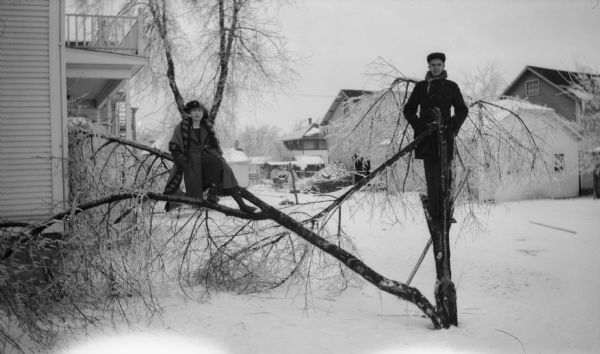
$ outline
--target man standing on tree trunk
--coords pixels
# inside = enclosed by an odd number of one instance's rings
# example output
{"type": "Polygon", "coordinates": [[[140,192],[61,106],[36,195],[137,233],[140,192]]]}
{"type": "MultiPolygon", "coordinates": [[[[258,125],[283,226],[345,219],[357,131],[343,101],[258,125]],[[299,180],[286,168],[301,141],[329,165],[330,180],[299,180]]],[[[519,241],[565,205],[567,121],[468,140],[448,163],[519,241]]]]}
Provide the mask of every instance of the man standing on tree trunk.
{"type": "MultiPolygon", "coordinates": [[[[446,158],[449,167],[454,155],[454,139],[467,116],[468,110],[458,86],[455,82],[448,80],[445,68],[446,57],[444,53],[432,53],[427,56],[428,68],[425,79],[416,84],[403,110],[404,116],[413,129],[415,137],[425,130],[428,125],[435,122],[435,108],[440,109],[443,123],[446,127],[445,131],[447,156],[439,156],[439,149],[438,134],[433,134],[424,139],[415,150],[415,158],[423,160],[427,187],[428,209],[434,224],[443,216],[444,197],[442,193],[442,183],[441,158],[446,158]],[[452,107],[455,111],[453,116],[451,112],[452,107]]],[[[446,179],[446,191],[451,191],[452,177],[446,179]]]]}

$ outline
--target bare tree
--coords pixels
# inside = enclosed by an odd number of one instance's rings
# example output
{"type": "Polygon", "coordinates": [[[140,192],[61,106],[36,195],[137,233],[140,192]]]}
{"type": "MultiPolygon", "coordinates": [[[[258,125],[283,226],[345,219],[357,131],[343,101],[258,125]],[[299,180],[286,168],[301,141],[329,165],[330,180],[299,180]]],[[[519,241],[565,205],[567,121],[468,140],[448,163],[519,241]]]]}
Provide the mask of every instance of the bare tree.
{"type": "Polygon", "coordinates": [[[151,64],[144,68],[136,86],[143,90],[148,86],[153,87],[155,92],[173,91],[172,84],[177,77],[177,93],[174,97],[179,108],[178,95],[185,101],[193,98],[200,99],[209,109],[211,119],[216,122],[220,136],[225,145],[232,145],[236,132],[236,108],[240,89],[244,90],[244,100],[250,99],[248,94],[268,86],[281,89],[296,75],[291,67],[292,56],[285,48],[285,38],[279,34],[279,26],[274,15],[281,3],[274,1],[236,0],[185,0],[173,1],[153,0],[137,1],[129,0],[120,13],[139,12],[143,20],[151,64]],[[168,80],[164,80],[165,68],[168,72],[168,80]]]}
{"type": "Polygon", "coordinates": [[[482,100],[492,100],[498,98],[502,91],[506,86],[506,82],[499,71],[497,63],[495,61],[491,61],[482,66],[478,66],[474,71],[463,73],[462,82],[461,86],[464,93],[471,101],[482,100]]]}
{"type": "MultiPolygon", "coordinates": [[[[380,186],[376,190],[384,190],[389,196],[390,204],[381,206],[381,210],[392,210],[398,198],[392,197],[407,191],[424,191],[424,179],[410,154],[402,153],[406,142],[411,140],[410,131],[401,112],[414,80],[406,78],[387,61],[380,59],[373,63],[374,69],[370,76],[390,82],[385,89],[368,94],[347,104],[344,117],[333,124],[330,130],[337,132],[337,146],[333,147],[349,154],[357,154],[373,161],[385,161],[385,168],[376,168],[372,174],[359,183],[338,200],[341,204],[357,190],[370,184],[380,186]]],[[[466,203],[469,208],[477,201],[476,192],[478,185],[473,177],[481,170],[494,171],[499,180],[496,185],[513,182],[502,179],[519,178],[535,169],[548,170],[543,158],[543,151],[539,138],[509,106],[482,99],[471,99],[469,103],[471,114],[457,139],[458,155],[453,169],[456,177],[456,188],[448,194],[446,207],[448,216],[452,217],[455,206],[466,203]],[[514,128],[506,128],[498,119],[504,112],[516,118],[517,123],[514,128]]],[[[448,239],[451,224],[439,225],[433,224],[426,211],[427,196],[423,195],[422,202],[433,242],[438,279],[449,278],[450,270],[448,239]]],[[[447,327],[456,323],[456,297],[453,285],[440,283],[436,285],[436,309],[440,315],[442,326],[447,327]]],[[[480,71],[481,79],[475,80],[473,88],[478,89],[480,95],[487,96],[497,91],[498,84],[485,85],[485,78],[498,82],[492,65],[487,72],[480,71]]],[[[414,210],[416,206],[406,198],[402,198],[404,210],[414,210]]],[[[391,213],[395,222],[402,222],[402,213],[391,213]]],[[[338,206],[334,203],[319,214],[330,213],[338,206]]],[[[471,211],[464,218],[475,216],[471,211]]]]}
{"type": "Polygon", "coordinates": [[[250,156],[269,156],[275,159],[279,159],[282,152],[281,149],[284,148],[281,142],[281,138],[280,129],[276,127],[267,125],[255,126],[246,126],[243,131],[238,134],[237,139],[241,148],[250,156]]]}
{"type": "Polygon", "coordinates": [[[600,166],[600,72],[580,65],[579,72],[576,76],[569,78],[571,84],[569,89],[573,94],[577,96],[581,105],[578,109],[578,122],[580,130],[583,135],[584,139],[581,145],[582,154],[581,159],[582,168],[585,172],[589,172],[600,166]]]}
{"type": "MultiPolygon", "coordinates": [[[[337,209],[370,181],[381,178],[398,191],[404,190],[403,185],[411,171],[409,154],[431,129],[411,140],[400,113],[411,80],[396,78],[392,83],[372,97],[372,101],[361,100],[345,120],[347,141],[357,143],[363,155],[380,154],[382,162],[371,174],[316,215],[311,215],[302,204],[284,212],[269,205],[246,190],[242,190],[242,196],[259,207],[261,212],[249,214],[226,206],[184,196],[156,193],[164,183],[172,158],[169,154],[144,145],[86,129],[73,128],[71,134],[71,207],[45,220],[25,224],[8,221],[0,222],[2,253],[0,263],[0,280],[3,285],[13,282],[15,256],[48,244],[42,232],[55,223],[66,223],[72,231],[65,235],[59,254],[64,256],[65,263],[53,268],[52,277],[44,278],[34,310],[25,314],[17,311],[27,307],[23,290],[40,289],[31,284],[21,288],[1,286],[3,298],[16,300],[3,305],[11,317],[27,321],[22,329],[34,334],[33,328],[46,334],[50,343],[57,329],[77,328],[81,325],[95,324],[104,303],[127,318],[129,301],[140,300],[151,313],[156,312],[152,284],[173,271],[183,288],[188,284],[202,284],[208,289],[225,289],[246,292],[265,290],[295,280],[310,281],[311,270],[318,266],[320,272],[336,274],[342,284],[352,280],[343,271],[342,265],[372,285],[417,306],[436,328],[449,327],[438,302],[435,306],[417,289],[405,283],[384,277],[355,256],[351,240],[337,225],[329,226],[337,209]],[[167,217],[157,212],[157,202],[183,203],[192,207],[167,217]],[[71,321],[64,325],[65,312],[71,321]],[[389,140],[383,146],[380,138],[389,140]]],[[[211,119],[215,119],[220,111],[238,60],[253,65],[264,78],[272,78],[267,66],[256,65],[261,62],[252,49],[268,36],[254,28],[246,31],[244,11],[256,14],[262,2],[217,0],[216,3],[192,2],[190,8],[206,10],[206,23],[216,19],[214,43],[219,48],[213,59],[217,69],[208,82],[212,83],[211,119]]],[[[173,2],[148,0],[128,3],[124,11],[142,10],[146,32],[153,45],[151,55],[163,65],[153,65],[154,73],[163,73],[180,115],[185,116],[183,95],[179,88],[178,62],[175,55],[180,48],[176,34],[178,27],[171,9],[173,2]]],[[[31,261],[34,270],[49,268],[38,261],[31,261]]],[[[489,139],[484,133],[481,140],[489,139]]]]}

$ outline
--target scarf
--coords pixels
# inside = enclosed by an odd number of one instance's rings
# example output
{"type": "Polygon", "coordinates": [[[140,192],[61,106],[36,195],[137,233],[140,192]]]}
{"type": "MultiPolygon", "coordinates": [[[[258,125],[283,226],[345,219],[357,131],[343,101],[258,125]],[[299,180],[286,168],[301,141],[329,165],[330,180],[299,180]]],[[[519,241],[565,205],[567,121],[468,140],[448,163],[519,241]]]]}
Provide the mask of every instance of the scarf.
{"type": "MultiPolygon", "coordinates": [[[[183,177],[183,168],[176,165],[174,165],[169,178],[166,186],[163,192],[165,194],[177,194],[181,193],[180,189],[180,185],[183,177]]],[[[183,119],[181,125],[181,130],[183,143],[182,147],[184,156],[188,156],[189,146],[190,145],[192,120],[190,116],[183,119]]],[[[165,206],[165,210],[168,211],[177,206],[173,203],[167,202],[165,206]]]]}
{"type": "Polygon", "coordinates": [[[428,95],[430,92],[430,88],[431,82],[435,81],[436,80],[440,80],[447,79],[448,76],[446,70],[443,70],[441,74],[439,76],[435,77],[432,75],[430,71],[427,71],[425,78],[425,79],[428,83],[427,90],[428,95]]]}

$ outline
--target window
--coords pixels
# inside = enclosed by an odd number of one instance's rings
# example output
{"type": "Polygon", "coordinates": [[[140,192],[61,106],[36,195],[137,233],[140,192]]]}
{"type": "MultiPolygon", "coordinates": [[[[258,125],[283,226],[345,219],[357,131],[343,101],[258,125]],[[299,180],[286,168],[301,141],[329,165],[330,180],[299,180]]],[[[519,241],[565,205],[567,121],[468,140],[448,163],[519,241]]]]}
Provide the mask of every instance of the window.
{"type": "Polygon", "coordinates": [[[557,172],[562,172],[564,171],[565,163],[565,157],[564,153],[556,153],[558,154],[554,154],[554,171],[557,172]]]}
{"type": "Polygon", "coordinates": [[[540,94],[539,85],[539,80],[532,80],[526,82],[526,96],[536,96],[540,94]]]}

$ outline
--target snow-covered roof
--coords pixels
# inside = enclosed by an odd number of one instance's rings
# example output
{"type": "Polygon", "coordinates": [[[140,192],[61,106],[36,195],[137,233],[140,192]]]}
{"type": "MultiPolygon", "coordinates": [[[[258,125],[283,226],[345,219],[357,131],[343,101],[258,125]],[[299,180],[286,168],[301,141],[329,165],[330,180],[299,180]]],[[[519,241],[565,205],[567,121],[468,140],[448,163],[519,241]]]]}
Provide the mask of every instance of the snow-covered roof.
{"type": "Polygon", "coordinates": [[[272,159],[270,156],[251,156],[250,159],[250,164],[254,164],[261,165],[266,163],[272,159]]]}
{"type": "Polygon", "coordinates": [[[223,149],[223,156],[227,162],[248,163],[250,160],[244,151],[235,149],[233,148],[226,148],[228,149],[223,149]]]}
{"type": "MultiPolygon", "coordinates": [[[[500,99],[490,102],[492,105],[486,105],[486,112],[498,122],[500,122],[510,117],[514,117],[513,113],[519,116],[526,112],[531,114],[543,116],[556,124],[566,133],[574,139],[578,141],[582,139],[582,136],[578,129],[576,124],[558,115],[553,108],[537,105],[527,101],[513,98],[500,99]]],[[[478,113],[473,109],[470,114],[475,115],[478,113]]],[[[474,121],[477,117],[473,117],[474,121]]]]}
{"type": "Polygon", "coordinates": [[[303,170],[307,168],[308,165],[325,165],[325,162],[321,156],[313,155],[299,155],[294,157],[295,161],[270,161],[264,162],[268,165],[273,166],[288,166],[290,163],[294,166],[298,167],[303,170]]]}
{"type": "Polygon", "coordinates": [[[299,140],[309,138],[320,138],[321,134],[321,130],[318,123],[310,123],[291,133],[286,135],[282,139],[282,141],[299,140]]]}
{"type": "Polygon", "coordinates": [[[543,112],[554,112],[554,109],[546,106],[537,105],[527,101],[511,98],[507,98],[489,102],[493,105],[489,106],[490,105],[486,106],[486,110],[498,121],[501,121],[508,117],[512,116],[512,112],[516,113],[520,110],[536,111],[543,112]]]}
{"type": "Polygon", "coordinates": [[[292,165],[296,165],[297,164],[293,161],[269,161],[265,164],[272,166],[287,166],[291,163],[292,165]]]}
{"type": "Polygon", "coordinates": [[[312,126],[309,130],[304,133],[304,137],[312,136],[314,135],[318,135],[321,133],[321,129],[318,127],[312,126]]]}
{"type": "Polygon", "coordinates": [[[553,69],[539,67],[528,65],[523,70],[507,87],[503,92],[503,95],[510,95],[514,94],[513,90],[524,74],[528,72],[532,73],[546,81],[560,91],[564,92],[572,97],[576,97],[571,90],[567,90],[574,83],[580,82],[582,77],[588,77],[586,78],[596,79],[599,75],[581,72],[576,72],[553,69]]]}
{"type": "Polygon", "coordinates": [[[352,98],[359,98],[363,96],[371,95],[374,91],[366,90],[362,90],[342,89],[336,96],[325,115],[321,122],[321,125],[327,125],[333,114],[339,105],[348,100],[352,98]]]}
{"type": "Polygon", "coordinates": [[[308,165],[323,165],[326,163],[325,162],[321,156],[315,155],[298,155],[294,157],[295,161],[304,168],[308,165]]]}

